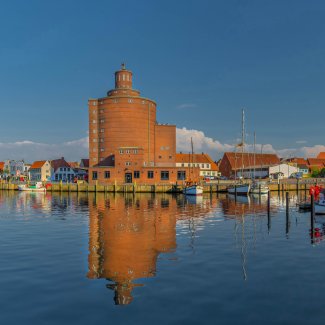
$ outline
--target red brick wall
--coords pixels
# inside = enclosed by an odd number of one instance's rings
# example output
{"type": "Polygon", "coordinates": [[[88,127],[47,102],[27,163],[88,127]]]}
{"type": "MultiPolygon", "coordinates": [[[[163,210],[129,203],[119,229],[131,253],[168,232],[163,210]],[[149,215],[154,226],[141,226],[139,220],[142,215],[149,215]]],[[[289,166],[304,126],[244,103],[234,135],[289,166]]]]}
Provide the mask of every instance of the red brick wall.
{"type": "Polygon", "coordinates": [[[155,125],[155,161],[157,166],[175,166],[176,160],[176,125],[155,125]]]}

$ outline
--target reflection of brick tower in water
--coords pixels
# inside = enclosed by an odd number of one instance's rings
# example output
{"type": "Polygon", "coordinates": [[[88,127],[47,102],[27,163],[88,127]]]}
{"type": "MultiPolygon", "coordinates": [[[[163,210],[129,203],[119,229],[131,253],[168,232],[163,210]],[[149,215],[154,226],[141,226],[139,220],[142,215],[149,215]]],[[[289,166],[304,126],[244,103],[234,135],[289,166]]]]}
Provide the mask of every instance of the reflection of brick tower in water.
{"type": "Polygon", "coordinates": [[[142,285],[133,283],[137,279],[155,276],[157,259],[160,252],[169,252],[176,248],[176,201],[163,198],[144,198],[140,200],[135,197],[116,196],[111,198],[97,195],[93,197],[95,202],[91,205],[91,196],[89,203],[90,220],[89,225],[89,255],[88,259],[89,267],[88,278],[105,278],[115,283],[106,286],[115,291],[115,304],[129,304],[132,300],[132,291],[134,287],[142,285]]]}

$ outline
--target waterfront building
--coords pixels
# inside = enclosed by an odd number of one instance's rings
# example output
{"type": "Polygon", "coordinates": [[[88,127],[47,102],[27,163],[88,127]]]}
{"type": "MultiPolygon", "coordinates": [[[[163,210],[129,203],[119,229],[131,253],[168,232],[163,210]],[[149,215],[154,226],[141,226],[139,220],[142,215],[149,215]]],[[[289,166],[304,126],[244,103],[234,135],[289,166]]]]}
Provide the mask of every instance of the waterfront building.
{"type": "Polygon", "coordinates": [[[308,175],[309,173],[309,169],[307,165],[305,164],[297,164],[298,170],[299,168],[299,173],[300,173],[304,176],[308,175]]]}
{"type": "Polygon", "coordinates": [[[47,160],[43,160],[41,161],[37,161],[33,162],[33,163],[29,169],[28,174],[29,172],[29,179],[32,181],[46,181],[50,180],[51,176],[51,165],[49,161],[47,160]]]}
{"type": "Polygon", "coordinates": [[[269,173],[269,167],[272,166],[277,165],[281,162],[277,155],[273,154],[255,154],[255,159],[253,153],[244,153],[226,152],[223,157],[220,163],[219,168],[221,175],[231,178],[235,177],[235,171],[237,174],[237,176],[241,176],[241,170],[244,170],[243,174],[244,178],[250,178],[255,168],[255,177],[260,178],[267,177],[269,173]]]}
{"type": "Polygon", "coordinates": [[[4,163],[4,170],[7,176],[17,177],[24,174],[24,161],[22,160],[6,160],[4,163]]]}
{"type": "Polygon", "coordinates": [[[156,118],[156,101],[140,96],[140,91],[132,89],[133,73],[122,64],[121,70],[115,71],[115,88],[108,91],[106,97],[88,100],[89,110],[89,180],[91,185],[97,182],[101,184],[117,183],[175,183],[188,178],[199,181],[199,168],[192,168],[189,176],[187,169],[176,166],[176,125],[158,124],[156,118]]]}
{"type": "Polygon", "coordinates": [[[62,158],[54,160],[51,161],[51,180],[54,181],[73,182],[76,175],[76,173],[73,169],[64,158],[63,156],[62,158]]]}
{"type": "Polygon", "coordinates": [[[180,168],[185,168],[188,170],[193,167],[196,167],[200,168],[200,174],[199,174],[201,178],[212,178],[210,179],[216,178],[221,175],[220,174],[219,169],[216,163],[211,158],[208,154],[204,153],[200,154],[191,154],[177,153],[176,156],[176,166],[180,168]]]}

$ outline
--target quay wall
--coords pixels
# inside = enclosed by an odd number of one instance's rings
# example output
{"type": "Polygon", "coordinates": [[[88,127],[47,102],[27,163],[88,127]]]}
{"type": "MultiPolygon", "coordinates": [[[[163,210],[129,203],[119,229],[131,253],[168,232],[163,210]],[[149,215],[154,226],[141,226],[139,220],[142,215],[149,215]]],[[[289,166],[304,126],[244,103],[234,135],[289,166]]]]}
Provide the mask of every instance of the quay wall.
{"type": "MultiPolygon", "coordinates": [[[[48,192],[108,192],[131,193],[157,193],[180,192],[182,191],[183,187],[182,185],[165,184],[156,184],[152,185],[144,184],[122,184],[100,185],[96,185],[67,183],[56,183],[47,189],[48,192]]],[[[271,191],[305,191],[310,189],[310,187],[317,184],[325,187],[325,179],[323,179],[293,180],[284,180],[277,183],[268,184],[271,191]]],[[[234,181],[221,181],[217,182],[212,182],[204,184],[204,192],[211,193],[218,193],[226,192],[229,185],[233,185],[234,181]]],[[[0,182],[0,190],[18,190],[18,184],[4,182],[0,182]]]]}

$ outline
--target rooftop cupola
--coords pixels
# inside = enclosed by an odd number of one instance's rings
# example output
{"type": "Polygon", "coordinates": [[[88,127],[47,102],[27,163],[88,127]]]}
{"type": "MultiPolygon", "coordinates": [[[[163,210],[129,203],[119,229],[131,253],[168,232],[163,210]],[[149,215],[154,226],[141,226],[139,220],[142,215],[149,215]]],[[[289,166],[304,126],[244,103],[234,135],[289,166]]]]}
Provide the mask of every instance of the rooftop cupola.
{"type": "Polygon", "coordinates": [[[121,69],[115,72],[115,88],[123,88],[132,89],[132,72],[127,70],[126,69],[125,63],[122,63],[121,68],[121,69]]]}

